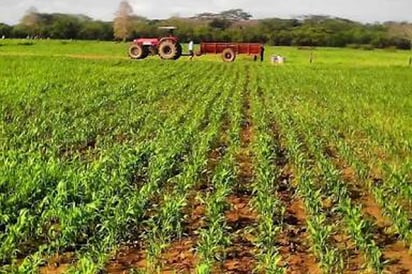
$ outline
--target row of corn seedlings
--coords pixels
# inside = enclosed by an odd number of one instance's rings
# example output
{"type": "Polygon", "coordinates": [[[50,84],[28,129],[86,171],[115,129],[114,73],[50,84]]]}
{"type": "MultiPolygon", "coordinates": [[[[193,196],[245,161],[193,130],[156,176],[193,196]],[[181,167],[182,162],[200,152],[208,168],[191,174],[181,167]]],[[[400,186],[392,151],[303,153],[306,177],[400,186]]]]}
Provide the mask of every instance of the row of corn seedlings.
{"type": "MultiPolygon", "coordinates": [[[[202,196],[197,196],[205,206],[206,227],[199,230],[199,235],[197,249],[198,262],[196,268],[196,273],[211,273],[214,267],[217,262],[222,262],[225,256],[224,252],[225,248],[230,242],[230,237],[226,232],[226,222],[224,213],[228,206],[227,201],[227,196],[231,193],[235,178],[236,171],[234,165],[234,158],[240,145],[240,139],[239,135],[240,131],[242,101],[241,94],[241,89],[244,85],[244,79],[238,79],[238,85],[232,85],[228,87],[232,93],[231,103],[229,105],[226,112],[230,121],[228,131],[227,145],[225,154],[215,168],[211,181],[211,191],[202,196]]],[[[236,76],[240,77],[241,73],[236,76]]]]}
{"type": "MultiPolygon", "coordinates": [[[[144,219],[150,217],[146,215],[151,200],[162,193],[164,185],[175,172],[180,173],[182,168],[183,161],[187,156],[193,146],[193,141],[200,134],[199,130],[207,114],[208,109],[215,101],[216,97],[220,96],[219,91],[220,85],[218,81],[215,86],[208,93],[202,92],[204,99],[199,99],[198,106],[196,106],[188,113],[193,117],[186,122],[186,125],[177,123],[175,128],[169,127],[161,129],[157,142],[151,145],[154,152],[153,156],[149,161],[147,169],[147,177],[142,186],[139,190],[132,194],[126,206],[136,211],[130,216],[124,215],[126,229],[116,228],[117,233],[125,233],[130,226],[139,227],[144,219]]],[[[107,252],[107,249],[112,247],[108,244],[101,246],[96,243],[97,248],[90,250],[80,256],[79,263],[71,271],[77,271],[86,272],[92,269],[100,269],[104,268],[104,264],[111,252],[107,252]]],[[[209,81],[212,79],[204,79],[204,81],[209,81]]],[[[119,209],[114,209],[115,212],[119,209]]]]}
{"type": "Polygon", "coordinates": [[[282,259],[276,244],[277,239],[282,229],[285,210],[284,206],[278,198],[276,191],[278,178],[281,172],[274,163],[276,159],[276,146],[268,128],[271,118],[268,114],[266,107],[259,99],[258,93],[261,87],[257,86],[253,86],[259,83],[255,80],[251,88],[251,107],[252,119],[255,126],[255,138],[253,138],[252,143],[254,153],[255,179],[253,185],[253,198],[252,203],[259,215],[255,243],[258,250],[257,258],[258,262],[255,271],[258,273],[283,273],[286,271],[278,264],[282,259]]]}
{"type": "MultiPolygon", "coordinates": [[[[378,273],[381,273],[383,268],[382,255],[381,251],[374,241],[371,229],[372,227],[370,222],[363,217],[361,205],[357,206],[353,204],[340,172],[323,152],[325,147],[324,140],[318,139],[315,136],[315,132],[309,129],[307,138],[311,153],[313,154],[321,169],[324,178],[323,181],[325,185],[326,194],[336,206],[343,216],[344,221],[348,232],[357,246],[364,254],[370,268],[378,273]]],[[[307,123],[305,128],[308,128],[307,123]]]]}
{"type": "MultiPolygon", "coordinates": [[[[153,195],[162,195],[162,189],[164,183],[169,184],[176,171],[179,175],[182,170],[187,158],[187,154],[194,150],[194,146],[193,141],[197,139],[202,133],[203,124],[209,108],[215,103],[216,99],[220,94],[221,81],[217,81],[214,86],[208,89],[209,93],[203,93],[208,94],[206,100],[200,99],[202,103],[199,102],[199,106],[194,108],[193,117],[188,127],[182,127],[173,131],[179,131],[180,135],[176,134],[174,139],[172,132],[167,131],[164,135],[165,138],[163,146],[158,144],[153,147],[160,150],[164,154],[158,154],[159,158],[156,158],[149,163],[148,170],[148,177],[141,189],[137,192],[133,198],[132,205],[139,208],[139,213],[132,222],[137,226],[141,226],[140,221],[150,217],[144,212],[150,207],[149,201],[153,195]],[[176,163],[176,153],[179,153],[181,160],[177,170],[171,173],[167,171],[176,163]],[[173,157],[168,157],[163,152],[169,150],[173,157]],[[154,161],[153,169],[151,172],[150,165],[154,161]],[[169,147],[171,142],[175,146],[169,147]],[[156,160],[162,161],[156,164],[156,160]]],[[[86,254],[80,259],[78,267],[73,269],[81,269],[85,271],[84,267],[90,267],[94,261],[100,262],[94,258],[94,254],[86,254]]],[[[102,264],[97,263],[94,267],[103,268],[102,264]]],[[[204,81],[209,81],[213,79],[204,79],[204,81]]]]}
{"type": "MultiPolygon", "coordinates": [[[[385,184],[375,183],[373,178],[370,178],[371,171],[369,166],[358,158],[350,147],[343,141],[339,139],[336,139],[336,136],[332,135],[335,139],[338,152],[348,164],[354,168],[358,177],[366,182],[368,188],[381,208],[384,214],[385,215],[390,218],[397,232],[401,237],[409,246],[412,250],[412,226],[410,220],[411,216],[399,202],[399,196],[396,190],[399,186],[397,184],[399,181],[393,178],[385,179],[385,184]]],[[[400,176],[395,174],[391,176],[400,176]]]]}
{"type": "MultiPolygon", "coordinates": [[[[339,204],[339,209],[343,213],[347,229],[357,245],[363,252],[370,267],[377,272],[381,272],[383,265],[381,256],[381,252],[372,239],[371,228],[371,224],[361,215],[361,207],[353,206],[348,198],[349,195],[341,179],[339,172],[330,161],[325,159],[326,155],[322,153],[329,142],[333,144],[346,143],[346,152],[355,153],[360,158],[366,149],[371,149],[378,144],[383,143],[389,143],[388,138],[373,138],[378,131],[368,131],[371,138],[360,144],[356,144],[354,149],[353,143],[349,143],[341,140],[342,136],[339,132],[343,131],[337,125],[344,124],[338,116],[331,117],[323,112],[322,102],[313,103],[311,97],[309,102],[304,102],[292,97],[295,100],[291,100],[285,97],[284,101],[286,106],[283,111],[287,111],[294,114],[295,102],[299,101],[299,116],[294,119],[302,124],[301,128],[308,131],[307,136],[314,136],[310,142],[313,144],[312,149],[319,163],[327,173],[327,178],[333,180],[327,180],[329,191],[330,193],[335,192],[339,198],[334,200],[342,200],[339,204]],[[312,108],[314,104],[319,104],[321,110],[312,108]],[[323,133],[326,132],[326,136],[335,136],[336,138],[325,137],[323,134],[316,134],[319,132],[323,133]],[[315,139],[320,136],[321,140],[315,139]],[[319,116],[323,118],[314,118],[319,116]]],[[[408,224],[408,216],[399,205],[398,200],[400,198],[393,195],[397,189],[400,193],[400,186],[395,186],[395,182],[400,179],[407,183],[408,172],[404,170],[396,176],[397,180],[391,175],[393,171],[388,172],[390,180],[384,180],[384,184],[387,188],[372,184],[373,180],[367,180],[367,176],[371,173],[362,162],[364,161],[352,154],[352,159],[346,159],[369,185],[383,209],[397,224],[398,231],[403,231],[403,239],[410,239],[410,224],[408,224]],[[387,212],[386,208],[391,208],[391,213],[387,212]],[[391,195],[390,189],[395,189],[391,195]]],[[[403,188],[402,193],[408,194],[408,188],[403,188]]],[[[334,108],[339,109],[339,103],[344,105],[344,102],[339,102],[334,108]]],[[[359,127],[368,129],[368,124],[359,127]]],[[[352,128],[354,124],[348,124],[347,127],[352,128]]],[[[298,94],[293,96],[300,96],[300,88],[298,94]]],[[[369,159],[374,154],[370,154],[369,159]]],[[[321,98],[319,95],[316,99],[321,98]]]]}
{"type": "MultiPolygon", "coordinates": [[[[31,151],[26,152],[13,149],[9,146],[5,148],[5,155],[0,158],[4,161],[6,168],[9,164],[12,167],[2,169],[0,176],[5,179],[2,183],[2,187],[8,190],[1,197],[0,204],[4,210],[3,213],[10,223],[17,219],[19,210],[25,208],[32,208],[33,204],[43,197],[47,190],[56,186],[57,176],[55,171],[48,171],[49,166],[59,165],[58,169],[69,168],[73,165],[72,161],[68,163],[68,167],[58,159],[53,156],[48,159],[51,163],[42,160],[50,155],[43,152],[31,151]],[[51,174],[49,180],[44,174],[51,174]],[[36,185],[35,191],[33,194],[33,185],[36,185]],[[15,184],[20,179],[21,183],[15,184]],[[23,166],[22,162],[27,162],[23,166]]],[[[47,123],[54,123],[52,135],[53,139],[47,140],[48,148],[46,152],[58,150],[64,145],[59,140],[60,136],[65,136],[64,142],[70,142],[70,136],[66,136],[68,131],[64,116],[53,117],[48,121],[46,111],[44,114],[38,115],[37,120],[47,121],[47,123]]],[[[84,133],[89,129],[95,129],[95,123],[89,119],[96,117],[103,121],[102,127],[109,126],[103,122],[112,120],[101,114],[89,116],[88,112],[95,112],[90,110],[97,103],[93,101],[80,108],[75,114],[71,113],[67,114],[73,116],[79,121],[86,121],[92,125],[87,127],[79,127],[79,124],[74,125],[75,130],[70,130],[88,136],[90,133],[84,133]]],[[[149,113],[155,120],[153,105],[153,101],[151,105],[141,105],[140,112],[130,116],[136,119],[150,121],[147,117],[149,113]]],[[[32,136],[28,137],[27,131],[18,124],[12,124],[18,130],[22,131],[27,134],[13,134],[13,131],[6,129],[12,137],[5,139],[9,142],[13,142],[21,136],[32,141],[25,140],[26,143],[33,143],[32,136]]],[[[114,115],[103,106],[101,112],[114,116],[113,120],[119,119],[126,115],[122,113],[114,115]]],[[[127,100],[135,101],[141,101],[142,97],[138,91],[132,89],[137,95],[130,95],[127,100]]],[[[143,133],[148,132],[145,128],[150,125],[153,129],[158,123],[158,117],[155,122],[147,123],[139,130],[143,133]]],[[[134,112],[125,105],[116,105],[115,103],[113,107],[121,109],[126,108],[130,113],[134,112]]],[[[34,127],[37,131],[38,125],[28,123],[23,127],[34,127]]],[[[180,92],[171,93],[171,97],[176,98],[180,92]]],[[[66,115],[64,111],[56,111],[57,115],[61,114],[66,115]]],[[[105,88],[109,91],[113,93],[110,88],[105,88]]],[[[110,135],[103,132],[101,135],[110,135]]],[[[157,93],[160,95],[164,90],[157,93]]],[[[179,89],[185,86],[178,86],[179,89]]],[[[122,90],[117,93],[122,94],[122,90]]],[[[16,117],[18,114],[13,113],[16,117]]]]}
{"type": "Polygon", "coordinates": [[[312,170],[314,163],[308,156],[304,148],[305,144],[300,141],[298,136],[294,129],[294,125],[288,123],[289,118],[278,115],[276,120],[281,122],[282,138],[285,145],[288,149],[288,154],[289,160],[293,163],[295,175],[299,193],[303,199],[308,213],[307,226],[312,243],[312,250],[314,254],[319,261],[321,269],[326,273],[335,272],[341,273],[344,267],[343,256],[342,252],[337,248],[333,239],[333,234],[337,229],[337,224],[331,222],[328,218],[328,214],[323,207],[322,201],[326,199],[319,187],[315,172],[312,170]]]}
{"type": "MultiPolygon", "coordinates": [[[[316,120],[318,119],[313,119],[305,122],[308,128],[311,124],[313,134],[315,129],[323,134],[326,142],[335,144],[338,154],[342,156],[344,160],[352,166],[360,179],[364,181],[383,210],[384,214],[388,216],[394,224],[397,231],[408,245],[412,247],[411,225],[409,221],[411,215],[400,202],[401,198],[405,199],[410,202],[410,190],[411,188],[409,182],[410,172],[407,167],[411,164],[408,160],[399,168],[386,164],[383,160],[374,161],[373,154],[369,154],[367,150],[372,150],[379,142],[383,142],[382,140],[378,141],[373,138],[366,140],[360,145],[343,138],[339,131],[333,130],[337,123],[335,119],[316,120]],[[386,175],[381,179],[382,183],[376,182],[371,168],[385,171],[386,175]],[[369,156],[364,160],[365,154],[369,156]]],[[[378,259],[379,253],[375,247],[367,252],[371,253],[369,257],[373,259],[375,266],[379,266],[378,259]]],[[[364,230],[368,230],[369,225],[364,220],[364,230]]],[[[314,116],[313,110],[308,116],[314,116]]],[[[323,144],[323,149],[326,145],[327,144],[323,144]]]]}
{"type": "MultiPolygon", "coordinates": [[[[124,169],[123,174],[119,175],[119,179],[123,176],[130,177],[134,163],[129,159],[125,161],[124,157],[115,157],[112,159],[103,159],[95,164],[96,169],[85,173],[75,174],[75,170],[66,181],[61,180],[56,190],[62,194],[56,196],[55,202],[49,202],[51,196],[45,198],[46,206],[50,203],[57,205],[53,210],[49,210],[47,215],[51,220],[56,219],[59,221],[51,221],[52,227],[49,231],[57,228],[57,232],[54,232],[54,244],[45,244],[38,250],[44,250],[46,247],[50,249],[54,245],[62,247],[70,246],[69,242],[79,242],[78,237],[87,237],[88,231],[90,226],[92,227],[98,223],[91,224],[87,220],[95,220],[96,223],[100,218],[96,211],[104,204],[106,213],[111,213],[113,204],[102,202],[101,199],[108,198],[116,205],[119,203],[117,195],[112,195],[120,192],[116,187],[122,186],[116,179],[121,170],[116,172],[116,165],[121,164],[120,168],[124,169]],[[62,208],[61,201],[69,200],[68,205],[77,201],[72,199],[76,196],[84,200],[87,193],[96,193],[91,197],[94,200],[81,207],[74,207],[62,208]],[[83,197],[76,193],[82,185],[87,191],[83,197]],[[101,187],[98,191],[93,191],[93,185],[101,187]],[[74,197],[66,195],[68,190],[73,192],[74,197]],[[80,186],[72,182],[85,182],[80,186]],[[101,190],[102,186],[107,191],[101,190]],[[119,158],[122,160],[116,163],[119,158]],[[107,168],[107,172],[103,171],[107,168]],[[52,217],[53,214],[57,215],[52,217]],[[65,218],[61,217],[68,216],[65,218]]],[[[127,157],[127,153],[133,152],[133,149],[119,149],[124,150],[123,154],[127,157]]],[[[148,146],[142,142],[141,147],[148,146]]],[[[180,120],[179,117],[176,121],[176,126],[180,120]]],[[[116,150],[112,152],[116,155],[116,150]]],[[[164,143],[168,143],[165,139],[164,143]]]]}
{"type": "MultiPolygon", "coordinates": [[[[319,186],[317,187],[324,197],[328,197],[328,199],[343,216],[347,231],[354,241],[357,246],[364,254],[370,268],[379,273],[383,270],[382,253],[374,241],[371,232],[371,224],[366,220],[362,214],[360,206],[354,206],[349,193],[341,177],[340,173],[324,153],[325,147],[324,140],[318,138],[316,134],[315,128],[311,128],[309,123],[305,122],[297,115],[290,115],[289,119],[293,121],[295,130],[301,133],[303,141],[310,155],[313,155],[313,159],[317,164],[315,172],[320,178],[319,186]]],[[[277,106],[276,109],[282,109],[282,106],[277,106]]]]}
{"type": "MultiPolygon", "coordinates": [[[[295,123],[291,118],[288,112],[282,107],[283,99],[280,94],[277,86],[270,85],[270,82],[265,82],[262,86],[262,96],[269,113],[269,119],[275,120],[281,129],[279,133],[283,147],[287,148],[287,152],[286,156],[292,165],[298,192],[305,204],[307,215],[307,226],[312,246],[312,250],[323,272],[328,273],[336,272],[342,273],[344,266],[343,253],[335,244],[333,237],[338,225],[334,223],[328,218],[329,212],[325,211],[322,202],[326,198],[318,186],[318,178],[314,170],[314,161],[309,157],[305,144],[298,134],[295,123]]],[[[264,71],[263,74],[264,79],[269,79],[268,71],[264,71]]]]}
{"type": "MultiPolygon", "coordinates": [[[[59,179],[56,190],[58,195],[52,195],[44,197],[39,204],[39,208],[31,206],[36,214],[30,214],[30,209],[23,209],[16,225],[9,225],[7,228],[7,233],[3,234],[3,242],[1,250],[4,250],[4,254],[9,256],[13,254],[13,243],[18,242],[20,238],[25,239],[29,234],[33,239],[36,236],[28,233],[41,233],[44,227],[48,228],[48,223],[54,223],[55,221],[49,222],[59,216],[60,219],[64,219],[64,211],[68,210],[67,215],[71,216],[70,209],[62,208],[62,204],[70,204],[70,200],[74,201],[84,199],[91,193],[95,192],[101,197],[105,197],[106,192],[99,190],[95,191],[92,187],[96,186],[98,188],[105,185],[99,184],[92,184],[95,180],[88,181],[82,179],[81,175],[77,178],[72,178],[78,176],[76,172],[81,174],[88,171],[88,166],[84,169],[79,163],[76,167],[80,169],[75,172],[76,166],[70,165],[68,172],[69,178],[59,179]],[[45,212],[44,208],[46,203],[47,207],[45,212]],[[64,195],[60,197],[59,192],[64,195]],[[84,184],[79,184],[79,182],[84,182],[84,184]],[[54,201],[49,201],[54,197],[54,201]],[[41,213],[36,213],[41,210],[41,213]],[[41,221],[38,222],[39,217],[41,221]]],[[[44,191],[47,193],[50,188],[49,181],[45,178],[43,173],[39,172],[35,174],[39,177],[39,182],[46,181],[42,184],[37,184],[40,188],[34,188],[38,191],[44,191]],[[42,189],[40,185],[44,185],[47,189],[42,189]]],[[[37,183],[36,176],[33,181],[27,181],[27,191],[22,193],[33,193],[33,186],[37,183]]],[[[47,164],[47,168],[52,167],[51,174],[58,174],[58,172],[53,173],[56,169],[60,169],[59,162],[54,165],[50,161],[45,163],[47,164]]],[[[181,114],[174,117],[177,124],[180,120],[180,117],[184,117],[186,111],[182,108],[181,114]]],[[[12,206],[14,201],[20,201],[11,196],[8,201],[12,206]]],[[[38,162],[34,162],[34,167],[42,166],[42,162],[39,159],[38,162]]],[[[153,129],[157,125],[156,120],[151,124],[153,129]]],[[[70,224],[59,223],[61,225],[71,227],[70,224]]],[[[72,210],[79,210],[77,207],[72,210]]],[[[148,127],[146,131],[151,130],[148,127]]],[[[145,144],[144,147],[150,147],[145,144]]],[[[93,176],[97,175],[92,172],[93,176]]],[[[85,220],[87,224],[87,219],[83,219],[85,220]]],[[[73,222],[77,225],[79,223],[73,222]]],[[[99,196],[94,198],[98,199],[99,196]]],[[[33,157],[32,159],[37,159],[33,157]]],[[[26,171],[27,169],[22,170],[26,171]]]]}
{"type": "Polygon", "coordinates": [[[207,125],[204,131],[199,134],[194,140],[190,157],[186,160],[181,173],[170,179],[170,185],[174,186],[170,192],[163,195],[163,201],[160,205],[156,215],[149,220],[148,245],[147,262],[148,260],[149,268],[152,272],[156,268],[161,269],[161,256],[162,252],[175,237],[181,238],[183,232],[182,223],[184,218],[183,209],[188,205],[187,201],[190,189],[192,189],[198,180],[202,169],[204,169],[207,161],[208,152],[214,140],[218,137],[224,112],[228,102],[228,98],[233,89],[233,85],[236,79],[232,76],[225,79],[226,83],[220,87],[221,92],[220,96],[209,110],[207,121],[207,125]]]}

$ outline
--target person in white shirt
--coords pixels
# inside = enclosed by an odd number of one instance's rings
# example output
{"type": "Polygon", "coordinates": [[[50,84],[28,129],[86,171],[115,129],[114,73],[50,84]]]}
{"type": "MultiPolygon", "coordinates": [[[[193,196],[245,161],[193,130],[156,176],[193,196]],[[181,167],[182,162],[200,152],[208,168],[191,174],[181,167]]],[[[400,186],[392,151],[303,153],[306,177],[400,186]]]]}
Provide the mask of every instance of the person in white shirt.
{"type": "Polygon", "coordinates": [[[191,61],[194,55],[194,43],[191,39],[188,46],[190,57],[190,59],[191,61]]]}

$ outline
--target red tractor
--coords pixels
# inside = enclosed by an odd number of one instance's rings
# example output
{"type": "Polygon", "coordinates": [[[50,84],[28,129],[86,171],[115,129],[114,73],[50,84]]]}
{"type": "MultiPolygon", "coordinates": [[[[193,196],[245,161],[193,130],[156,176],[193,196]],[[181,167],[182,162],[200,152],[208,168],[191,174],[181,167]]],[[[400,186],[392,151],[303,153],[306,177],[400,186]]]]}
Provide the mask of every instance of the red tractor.
{"type": "Polygon", "coordinates": [[[151,55],[159,55],[162,59],[169,60],[175,60],[179,59],[182,55],[182,47],[179,42],[178,38],[173,35],[173,31],[177,28],[175,27],[161,27],[158,29],[169,30],[169,36],[158,39],[159,38],[143,38],[135,39],[129,49],[129,56],[133,59],[143,59],[151,55]]]}

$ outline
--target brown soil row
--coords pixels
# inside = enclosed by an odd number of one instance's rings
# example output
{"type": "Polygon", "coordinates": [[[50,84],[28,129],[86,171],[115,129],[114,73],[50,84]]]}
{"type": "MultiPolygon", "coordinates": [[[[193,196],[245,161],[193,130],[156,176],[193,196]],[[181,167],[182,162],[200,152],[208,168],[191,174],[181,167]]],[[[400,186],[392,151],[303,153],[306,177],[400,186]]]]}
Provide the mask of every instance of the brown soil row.
{"type": "Polygon", "coordinates": [[[106,270],[107,273],[118,274],[126,274],[129,270],[134,268],[139,269],[146,269],[147,265],[146,256],[144,247],[140,245],[142,243],[138,243],[133,246],[126,246],[121,248],[116,254],[114,258],[113,258],[107,263],[106,270]]]}
{"type": "Polygon", "coordinates": [[[253,125],[251,120],[249,96],[246,86],[242,97],[244,101],[242,110],[243,120],[240,132],[240,148],[239,153],[235,157],[237,169],[238,170],[235,187],[233,189],[233,194],[228,197],[227,201],[231,209],[225,212],[226,223],[231,236],[231,243],[225,250],[226,257],[224,261],[218,268],[217,273],[252,273],[256,263],[253,239],[250,229],[257,223],[258,216],[251,206],[251,186],[254,176],[253,165],[252,161],[253,157],[250,146],[254,133],[253,125]]]}
{"type": "Polygon", "coordinates": [[[331,218],[333,223],[339,223],[336,227],[337,231],[335,231],[333,237],[334,245],[337,246],[340,251],[343,255],[344,263],[344,270],[343,270],[345,274],[350,274],[365,273],[366,269],[366,263],[364,255],[360,251],[357,247],[355,243],[350,236],[341,228],[345,226],[344,225],[341,219],[336,216],[331,218]]]}
{"type": "Polygon", "coordinates": [[[277,182],[277,195],[282,202],[286,209],[284,215],[283,228],[278,240],[279,250],[281,255],[284,260],[284,265],[288,273],[292,274],[305,273],[311,273],[316,274],[321,273],[315,258],[310,249],[309,237],[306,225],[307,216],[303,200],[298,197],[294,183],[294,174],[281,143],[279,128],[276,124],[272,124],[271,130],[277,150],[274,164],[280,172],[277,182]]]}
{"type": "Polygon", "coordinates": [[[310,250],[309,236],[306,225],[307,216],[305,211],[305,207],[302,200],[295,195],[296,190],[292,185],[293,176],[288,171],[286,167],[282,173],[279,182],[278,194],[286,209],[284,217],[284,226],[279,238],[278,244],[280,247],[279,251],[282,257],[285,261],[285,266],[287,270],[287,273],[312,273],[314,274],[321,273],[319,269],[315,258],[310,250]]]}
{"type": "Polygon", "coordinates": [[[249,196],[240,194],[233,194],[228,199],[228,203],[230,203],[231,207],[225,214],[227,224],[229,228],[228,232],[232,237],[232,241],[230,246],[226,248],[225,253],[226,253],[226,257],[220,270],[224,273],[251,273],[255,265],[255,256],[253,240],[253,235],[247,230],[257,222],[257,214],[251,209],[249,196]]]}
{"type": "Polygon", "coordinates": [[[45,266],[40,268],[40,274],[56,274],[65,273],[74,261],[75,256],[71,253],[65,253],[67,254],[56,255],[50,258],[49,259],[48,264],[45,266]]]}

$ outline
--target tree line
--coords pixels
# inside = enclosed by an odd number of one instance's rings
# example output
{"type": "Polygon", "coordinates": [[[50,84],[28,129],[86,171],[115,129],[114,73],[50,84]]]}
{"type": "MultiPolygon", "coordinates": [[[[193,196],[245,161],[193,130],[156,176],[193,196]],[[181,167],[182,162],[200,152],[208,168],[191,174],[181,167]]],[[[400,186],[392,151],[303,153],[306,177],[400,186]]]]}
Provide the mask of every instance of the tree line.
{"type": "Polygon", "coordinates": [[[51,14],[41,13],[33,8],[29,9],[18,24],[12,26],[0,23],[0,36],[15,38],[40,38],[63,39],[96,40],[130,40],[137,37],[157,37],[165,35],[158,27],[168,25],[173,25],[177,27],[176,35],[184,42],[191,40],[196,42],[209,41],[260,42],[277,46],[309,46],[385,48],[411,49],[412,31],[412,24],[393,22],[366,24],[345,19],[326,16],[306,16],[290,19],[273,18],[254,20],[252,15],[240,9],[232,9],[217,13],[202,13],[189,18],[173,17],[163,20],[152,20],[141,16],[135,15],[132,8],[127,1],[122,1],[113,21],[108,22],[93,19],[84,15],[79,15],[55,13],[51,14]]]}

